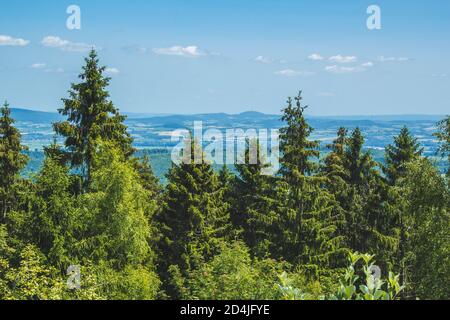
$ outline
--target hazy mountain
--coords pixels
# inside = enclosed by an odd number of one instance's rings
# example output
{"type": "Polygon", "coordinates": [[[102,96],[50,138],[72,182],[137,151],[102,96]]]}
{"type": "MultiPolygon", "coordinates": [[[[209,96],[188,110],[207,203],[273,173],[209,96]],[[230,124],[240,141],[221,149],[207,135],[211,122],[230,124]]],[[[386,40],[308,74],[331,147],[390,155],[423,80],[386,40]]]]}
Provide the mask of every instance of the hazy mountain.
{"type": "MultiPolygon", "coordinates": [[[[178,129],[191,129],[195,121],[201,121],[204,130],[212,128],[222,130],[235,128],[244,129],[276,129],[282,126],[279,115],[271,115],[252,111],[239,114],[214,113],[208,114],[178,115],[160,115],[148,116],[144,114],[128,114],[129,118],[125,121],[133,137],[135,146],[144,149],[154,149],[171,147],[175,144],[171,139],[171,131],[178,129]]],[[[430,155],[435,153],[437,146],[433,133],[436,129],[436,122],[444,117],[438,116],[403,115],[405,116],[366,116],[318,117],[312,116],[307,119],[314,130],[314,138],[321,140],[325,144],[333,140],[339,127],[343,126],[351,130],[359,126],[366,137],[366,147],[376,150],[380,150],[390,143],[403,126],[407,125],[425,148],[426,152],[430,155]]],[[[40,149],[52,141],[54,134],[51,124],[62,119],[58,113],[35,111],[23,109],[12,109],[12,114],[17,122],[17,126],[22,133],[24,142],[33,150],[40,149]]]]}
{"type": "Polygon", "coordinates": [[[25,109],[17,108],[12,108],[11,111],[12,117],[18,122],[22,122],[45,123],[51,123],[62,119],[60,115],[56,112],[52,112],[34,111],[25,109]]]}
{"type": "MultiPolygon", "coordinates": [[[[220,130],[224,133],[226,129],[276,129],[281,127],[280,115],[273,115],[256,112],[246,112],[235,115],[223,113],[185,115],[167,115],[129,114],[126,122],[128,129],[134,140],[134,146],[139,149],[151,150],[156,173],[162,177],[171,164],[167,150],[177,144],[179,141],[172,141],[171,132],[177,129],[191,129],[195,121],[201,121],[204,130],[212,128],[220,130]]],[[[335,138],[337,130],[342,126],[352,130],[356,127],[360,127],[366,139],[365,147],[371,150],[378,161],[383,161],[385,146],[393,141],[393,137],[399,133],[402,127],[406,125],[419,140],[424,149],[427,156],[435,157],[438,144],[432,134],[436,131],[436,122],[445,117],[424,115],[405,115],[401,116],[366,116],[318,117],[312,116],[307,119],[314,129],[313,138],[322,141],[322,150],[326,150],[325,146],[335,138]]],[[[27,170],[36,170],[42,161],[42,147],[51,143],[54,137],[52,123],[63,118],[57,113],[36,111],[14,108],[11,113],[16,120],[16,124],[22,134],[23,142],[32,150],[30,163],[27,170]]],[[[444,163],[439,159],[440,167],[444,168],[444,163]]]]}

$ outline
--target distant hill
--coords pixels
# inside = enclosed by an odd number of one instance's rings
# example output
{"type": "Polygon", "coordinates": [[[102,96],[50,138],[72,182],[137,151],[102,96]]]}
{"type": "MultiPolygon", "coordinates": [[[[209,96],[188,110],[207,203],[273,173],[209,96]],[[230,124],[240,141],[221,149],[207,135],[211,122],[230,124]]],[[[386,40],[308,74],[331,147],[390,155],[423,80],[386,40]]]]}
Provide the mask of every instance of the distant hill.
{"type": "Polygon", "coordinates": [[[281,124],[279,115],[271,115],[255,112],[244,112],[244,113],[232,115],[233,114],[219,113],[204,114],[182,115],[172,115],[155,117],[141,118],[131,118],[127,119],[127,123],[131,125],[142,125],[151,126],[155,128],[176,129],[180,128],[191,127],[194,121],[202,121],[204,126],[220,128],[226,128],[249,127],[254,126],[258,128],[265,127],[277,127],[281,124]]]}
{"type": "Polygon", "coordinates": [[[12,108],[11,113],[12,117],[18,122],[22,122],[45,123],[50,123],[61,120],[62,118],[58,113],[27,110],[27,109],[16,108],[12,108]]]}
{"type": "MultiPolygon", "coordinates": [[[[127,121],[134,123],[139,122],[161,124],[173,123],[178,125],[186,122],[199,121],[203,121],[209,124],[214,123],[219,123],[223,126],[228,126],[237,122],[244,122],[247,124],[252,122],[263,123],[279,121],[280,115],[268,114],[252,111],[248,111],[238,114],[215,113],[205,114],[172,114],[124,113],[128,117],[127,121]]],[[[341,122],[366,121],[405,121],[409,122],[414,121],[438,121],[444,118],[444,115],[409,115],[379,115],[335,116],[309,116],[308,118],[312,121],[328,122],[327,121],[333,122],[337,121],[341,122]]],[[[45,123],[49,123],[61,120],[63,118],[56,112],[49,112],[37,111],[21,108],[12,108],[12,115],[16,121],[24,122],[45,123]]]]}
{"type": "Polygon", "coordinates": [[[419,115],[413,115],[405,114],[403,115],[361,115],[339,116],[319,116],[311,117],[316,119],[349,120],[360,120],[383,121],[409,121],[407,122],[414,121],[439,121],[447,117],[443,115],[425,115],[427,114],[419,115]]]}
{"type": "MultiPolygon", "coordinates": [[[[128,114],[126,122],[128,129],[134,140],[134,146],[140,150],[151,150],[155,171],[162,178],[170,165],[168,150],[178,143],[178,141],[172,141],[171,133],[177,129],[190,129],[195,121],[201,121],[204,129],[218,129],[224,133],[226,129],[276,129],[281,127],[280,115],[272,115],[251,111],[238,114],[214,113],[209,114],[173,115],[128,114]]],[[[385,146],[393,142],[393,137],[398,134],[403,126],[407,125],[413,135],[417,137],[427,156],[435,158],[438,145],[433,135],[436,130],[436,122],[445,116],[425,115],[396,115],[392,116],[344,116],[326,117],[308,116],[308,122],[315,129],[311,138],[321,141],[321,150],[326,151],[326,145],[334,139],[338,130],[342,125],[352,131],[356,126],[361,129],[366,139],[365,148],[371,151],[377,161],[383,162],[385,146]]],[[[35,171],[39,167],[43,157],[42,148],[50,144],[55,136],[52,123],[63,119],[57,112],[45,112],[14,108],[11,115],[17,120],[16,124],[22,135],[23,143],[29,147],[32,159],[27,170],[35,171]]],[[[440,168],[444,170],[446,162],[441,159],[436,159],[440,168]]]]}

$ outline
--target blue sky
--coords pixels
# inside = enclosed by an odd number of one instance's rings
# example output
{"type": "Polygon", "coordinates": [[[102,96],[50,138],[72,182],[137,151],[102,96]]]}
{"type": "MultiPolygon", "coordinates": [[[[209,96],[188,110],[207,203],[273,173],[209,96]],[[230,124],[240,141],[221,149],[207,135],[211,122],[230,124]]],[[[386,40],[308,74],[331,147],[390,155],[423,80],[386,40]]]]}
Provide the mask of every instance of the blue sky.
{"type": "Polygon", "coordinates": [[[98,48],[102,63],[108,66],[112,80],[110,90],[113,101],[122,111],[145,113],[207,113],[218,112],[237,113],[250,110],[277,114],[283,106],[287,96],[296,94],[299,89],[303,89],[305,102],[310,105],[309,113],[315,115],[436,114],[447,114],[450,109],[450,0],[411,1],[373,0],[369,1],[303,0],[113,0],[32,1],[16,0],[0,3],[0,100],[8,99],[13,106],[52,111],[62,106],[60,99],[66,96],[71,82],[76,81],[87,49],[94,44],[98,48]],[[81,30],[66,29],[67,7],[73,3],[81,8],[81,30]],[[367,30],[367,7],[373,3],[381,8],[381,30],[367,30]]]}

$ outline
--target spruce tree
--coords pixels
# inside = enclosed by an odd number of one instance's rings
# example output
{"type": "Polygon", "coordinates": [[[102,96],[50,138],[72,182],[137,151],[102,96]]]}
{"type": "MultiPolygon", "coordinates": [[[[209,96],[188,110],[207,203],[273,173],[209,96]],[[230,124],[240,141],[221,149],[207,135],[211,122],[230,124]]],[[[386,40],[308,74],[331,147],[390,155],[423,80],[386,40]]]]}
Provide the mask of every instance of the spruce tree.
{"type": "Polygon", "coordinates": [[[316,162],[311,161],[315,158],[318,159],[320,155],[318,149],[319,145],[319,141],[308,140],[314,129],[308,124],[304,116],[304,112],[308,107],[301,104],[302,99],[301,92],[294,98],[295,102],[289,97],[287,103],[287,107],[282,110],[283,113],[282,120],[287,126],[280,128],[280,148],[282,152],[282,156],[280,160],[281,166],[280,172],[286,181],[290,183],[294,189],[299,188],[301,189],[304,183],[298,186],[293,182],[300,182],[301,177],[308,176],[316,172],[318,167],[316,162]]]}
{"type": "Polygon", "coordinates": [[[447,299],[450,294],[450,240],[449,236],[450,224],[450,192],[445,179],[428,158],[420,158],[407,164],[407,169],[405,177],[399,180],[398,185],[402,207],[402,222],[403,226],[401,246],[399,252],[399,258],[400,272],[405,289],[404,298],[411,299],[417,298],[424,299],[447,299]]]}
{"type": "Polygon", "coordinates": [[[363,151],[363,148],[365,140],[360,129],[361,128],[356,128],[347,142],[347,146],[345,154],[345,159],[346,165],[349,175],[349,183],[354,186],[362,190],[368,188],[369,179],[376,173],[375,168],[376,164],[372,158],[371,154],[369,152],[363,151]]]}
{"type": "Polygon", "coordinates": [[[348,174],[345,168],[345,149],[348,138],[347,136],[348,130],[342,127],[338,129],[337,138],[333,142],[333,143],[327,146],[330,151],[325,158],[323,162],[323,166],[321,168],[321,172],[328,180],[326,181],[327,189],[331,192],[337,196],[343,193],[347,188],[346,182],[348,179],[348,174]]]}
{"type": "Polygon", "coordinates": [[[132,139],[126,130],[127,128],[124,123],[125,116],[121,115],[118,110],[109,99],[109,94],[107,90],[110,80],[110,78],[104,76],[105,67],[100,67],[96,52],[93,49],[85,60],[85,65],[82,72],[79,76],[81,83],[73,84],[69,94],[69,98],[63,99],[64,107],[58,111],[63,115],[67,117],[67,121],[55,123],[54,128],[55,132],[65,138],[65,145],[66,151],[70,156],[70,160],[73,167],[81,169],[83,177],[85,190],[89,184],[91,179],[92,163],[97,147],[98,140],[111,141],[120,148],[126,157],[130,157],[134,153],[131,145],[132,139]]]}
{"type": "Polygon", "coordinates": [[[152,168],[150,161],[150,156],[145,152],[141,157],[132,159],[133,165],[138,173],[140,177],[142,186],[150,193],[151,197],[159,197],[162,192],[162,188],[160,184],[159,180],[155,175],[152,168]]]}
{"type": "Polygon", "coordinates": [[[394,144],[389,144],[386,148],[385,164],[383,167],[383,171],[385,174],[388,181],[391,185],[395,185],[398,179],[402,177],[406,174],[406,165],[407,163],[416,159],[421,156],[423,152],[423,148],[420,148],[420,144],[418,143],[416,138],[412,137],[407,127],[405,125],[397,137],[394,138],[394,144]]]}
{"type": "Polygon", "coordinates": [[[264,258],[270,255],[270,250],[273,246],[274,220],[275,222],[277,217],[276,210],[276,201],[273,187],[275,183],[275,178],[264,174],[264,170],[270,167],[270,166],[261,155],[259,143],[257,143],[257,159],[256,164],[250,164],[250,146],[255,144],[247,142],[245,153],[245,164],[238,164],[235,166],[238,174],[234,181],[232,191],[232,220],[237,228],[243,231],[243,238],[254,256],[264,258]]]}
{"type": "Polygon", "coordinates": [[[301,91],[294,101],[289,97],[287,106],[283,111],[282,119],[287,125],[280,130],[281,168],[280,173],[283,179],[279,185],[278,192],[280,211],[278,233],[280,238],[277,242],[277,248],[282,257],[292,263],[299,263],[314,275],[318,275],[322,270],[330,267],[334,263],[339,263],[337,257],[340,252],[340,238],[336,236],[337,224],[340,218],[336,208],[337,204],[331,195],[321,187],[325,179],[317,175],[319,151],[318,152],[319,142],[310,140],[309,139],[313,129],[307,122],[304,116],[306,108],[301,103],[301,91]]]}
{"type": "Polygon", "coordinates": [[[231,185],[233,182],[235,177],[233,173],[231,171],[226,164],[224,164],[218,173],[219,185],[220,183],[221,188],[223,188],[227,191],[224,193],[229,193],[230,189],[231,189],[231,185]]]}
{"type": "Polygon", "coordinates": [[[78,223],[77,218],[77,197],[72,194],[72,177],[70,176],[68,167],[59,163],[57,159],[47,157],[44,161],[42,168],[35,178],[33,188],[30,190],[29,209],[20,213],[24,217],[21,219],[12,219],[12,229],[15,231],[13,235],[17,235],[27,243],[31,243],[37,247],[47,258],[50,263],[61,271],[65,271],[68,266],[72,264],[71,258],[72,248],[76,241],[74,235],[78,223]]]}
{"type": "Polygon", "coordinates": [[[340,199],[341,206],[345,212],[346,218],[346,229],[345,234],[350,248],[354,251],[365,252],[378,255],[379,260],[387,264],[391,261],[396,249],[398,243],[396,227],[396,217],[392,210],[394,199],[390,197],[389,187],[379,173],[376,163],[369,152],[363,149],[365,140],[360,129],[356,127],[351,136],[347,141],[344,162],[349,190],[348,195],[340,199]]]}
{"type": "Polygon", "coordinates": [[[13,189],[14,190],[16,183],[19,179],[19,175],[21,171],[27,165],[28,158],[29,157],[22,153],[28,149],[21,144],[21,136],[19,130],[13,126],[15,121],[11,118],[11,111],[7,102],[4,105],[0,110],[1,115],[0,118],[0,200],[1,208],[0,215],[0,220],[4,220],[8,212],[16,206],[13,189]]]}
{"type": "Polygon", "coordinates": [[[349,173],[345,167],[345,152],[348,139],[348,131],[346,128],[340,127],[337,133],[337,138],[330,144],[326,146],[330,151],[323,161],[321,168],[321,175],[325,177],[324,185],[326,189],[331,193],[338,202],[337,209],[340,213],[343,220],[338,226],[338,234],[342,236],[346,237],[348,233],[347,231],[348,225],[345,219],[348,215],[348,206],[346,206],[346,201],[349,197],[351,188],[348,182],[349,178],[349,173]]]}
{"type": "Polygon", "coordinates": [[[174,164],[167,176],[168,182],[164,194],[164,202],[163,207],[157,218],[161,235],[159,244],[160,264],[159,262],[161,276],[165,283],[166,293],[172,298],[179,298],[181,288],[177,287],[172,284],[174,273],[181,273],[182,277],[187,275],[190,271],[198,268],[201,264],[217,254],[223,241],[228,237],[231,227],[228,204],[223,201],[223,190],[220,186],[218,178],[211,165],[202,157],[202,161],[196,161],[194,156],[195,152],[202,152],[200,147],[194,142],[188,142],[185,149],[191,148],[192,153],[186,152],[187,157],[180,165],[174,164]]]}
{"type": "Polygon", "coordinates": [[[439,149],[439,151],[442,155],[443,156],[447,156],[448,158],[448,166],[447,175],[450,179],[450,116],[447,116],[447,118],[438,123],[438,128],[439,130],[435,135],[441,143],[441,145],[439,149]]]}

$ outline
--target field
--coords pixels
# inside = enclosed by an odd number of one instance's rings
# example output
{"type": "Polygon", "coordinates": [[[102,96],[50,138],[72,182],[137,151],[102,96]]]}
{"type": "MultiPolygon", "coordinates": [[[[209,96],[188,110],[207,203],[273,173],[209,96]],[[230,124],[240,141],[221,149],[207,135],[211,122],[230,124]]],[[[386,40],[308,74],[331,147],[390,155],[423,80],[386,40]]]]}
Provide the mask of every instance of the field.
{"type": "MultiPolygon", "coordinates": [[[[269,115],[256,112],[245,112],[237,115],[219,114],[187,115],[166,115],[162,116],[128,115],[127,124],[130,132],[134,139],[134,146],[142,152],[147,152],[151,154],[151,162],[156,175],[164,182],[165,174],[171,165],[170,150],[176,143],[172,142],[170,134],[175,130],[192,128],[194,121],[202,121],[204,131],[213,128],[218,129],[223,132],[227,129],[277,129],[282,125],[279,115],[269,115]]],[[[312,137],[321,141],[321,147],[324,156],[327,151],[326,147],[334,138],[339,127],[343,126],[351,130],[357,127],[361,129],[366,139],[365,148],[370,150],[376,160],[383,162],[384,148],[393,141],[393,137],[399,133],[402,127],[406,125],[421,144],[424,149],[426,156],[432,158],[443,172],[445,168],[445,161],[436,157],[437,143],[433,135],[436,130],[436,123],[445,116],[405,116],[386,116],[312,117],[308,119],[310,123],[315,129],[312,137]]],[[[60,120],[59,114],[55,113],[38,112],[22,109],[13,109],[12,115],[17,121],[17,125],[23,136],[23,141],[30,149],[29,153],[31,160],[25,172],[35,172],[39,168],[43,158],[43,147],[51,143],[54,137],[52,122],[60,120]]]]}

